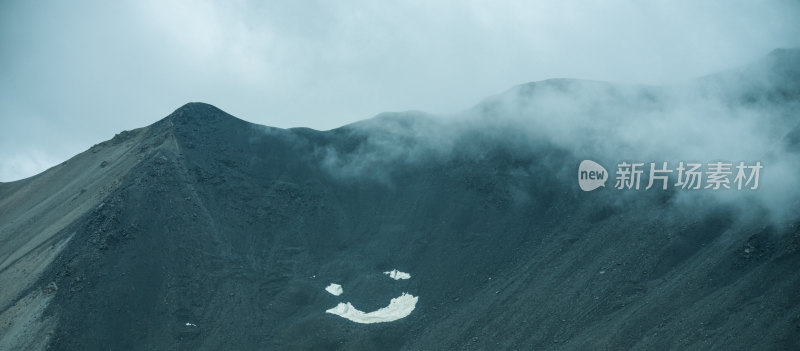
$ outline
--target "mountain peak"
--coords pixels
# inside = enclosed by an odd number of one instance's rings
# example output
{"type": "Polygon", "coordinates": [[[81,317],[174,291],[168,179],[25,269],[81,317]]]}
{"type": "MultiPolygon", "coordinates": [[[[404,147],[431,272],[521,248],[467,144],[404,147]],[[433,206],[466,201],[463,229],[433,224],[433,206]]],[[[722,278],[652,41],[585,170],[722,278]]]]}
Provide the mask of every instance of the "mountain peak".
{"type": "Polygon", "coordinates": [[[766,61],[766,63],[772,71],[774,75],[776,75],[793,80],[800,74],[800,49],[796,48],[791,48],[789,49],[776,49],[771,52],[764,61],[766,61]]]}
{"type": "Polygon", "coordinates": [[[770,57],[789,57],[796,56],[800,55],[800,48],[777,48],[770,52],[767,56],[770,57]]]}
{"type": "Polygon", "coordinates": [[[242,124],[247,122],[237,118],[218,108],[210,104],[199,102],[190,102],[181,106],[166,117],[155,124],[157,125],[165,125],[170,127],[174,127],[183,125],[196,127],[205,126],[218,126],[222,124],[242,124]]]}
{"type": "Polygon", "coordinates": [[[201,117],[211,115],[215,115],[220,114],[228,116],[233,117],[213,105],[201,102],[190,102],[181,106],[167,117],[180,117],[184,116],[195,117],[201,117]]]}

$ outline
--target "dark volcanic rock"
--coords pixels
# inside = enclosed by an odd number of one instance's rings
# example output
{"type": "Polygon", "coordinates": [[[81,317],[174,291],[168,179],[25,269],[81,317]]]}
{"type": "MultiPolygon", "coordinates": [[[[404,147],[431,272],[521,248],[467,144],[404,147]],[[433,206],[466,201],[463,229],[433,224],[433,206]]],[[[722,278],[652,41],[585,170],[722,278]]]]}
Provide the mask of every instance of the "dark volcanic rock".
{"type": "MultiPolygon", "coordinates": [[[[304,129],[279,129],[250,124],[207,104],[189,103],[150,127],[124,133],[33,179],[0,185],[0,194],[12,200],[0,203],[0,215],[9,223],[0,234],[34,236],[18,230],[25,214],[44,208],[58,217],[31,217],[26,224],[69,218],[39,246],[46,261],[36,281],[22,288],[2,309],[16,317],[14,306],[49,295],[39,321],[50,327],[39,330],[52,350],[144,349],[453,350],[471,349],[799,349],[800,307],[800,255],[797,224],[782,229],[764,221],[741,221],[735,208],[721,204],[695,211],[674,211],[674,191],[642,193],[623,202],[611,192],[581,193],[573,179],[579,159],[572,150],[513,130],[470,129],[454,133],[434,118],[421,113],[391,114],[326,132],[304,129]],[[391,323],[358,324],[324,312],[345,300],[366,311],[380,308],[404,291],[420,298],[410,316],[391,323]],[[26,202],[11,195],[66,177],[72,179],[55,203],[45,193],[26,202]],[[412,274],[412,279],[393,281],[381,273],[395,268],[412,274]],[[334,282],[345,287],[343,296],[329,295],[323,288],[334,282]],[[70,164],[93,171],[91,181],[74,171],[70,164]]],[[[23,245],[9,239],[0,259],[5,260],[23,245]]],[[[780,91],[786,103],[795,103],[796,96],[784,87],[780,91]]],[[[642,94],[655,94],[650,108],[658,108],[658,93],[648,88],[642,94]]],[[[575,83],[559,81],[539,85],[555,84],[561,89],[575,83]]],[[[491,111],[491,100],[476,110],[491,111]]]]}

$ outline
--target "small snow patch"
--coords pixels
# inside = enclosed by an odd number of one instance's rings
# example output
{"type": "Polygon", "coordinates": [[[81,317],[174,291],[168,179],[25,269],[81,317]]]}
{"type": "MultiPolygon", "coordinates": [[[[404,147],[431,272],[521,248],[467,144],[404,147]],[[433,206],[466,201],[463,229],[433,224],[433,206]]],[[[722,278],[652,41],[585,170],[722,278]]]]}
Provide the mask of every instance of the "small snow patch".
{"type": "Polygon", "coordinates": [[[332,283],[324,289],[326,290],[326,291],[335,296],[339,296],[343,293],[343,289],[341,285],[333,283],[332,283]]]}
{"type": "Polygon", "coordinates": [[[389,277],[395,280],[406,279],[410,279],[411,275],[407,273],[398,271],[399,270],[395,269],[391,271],[383,272],[384,274],[389,275],[389,277]]]}
{"type": "Polygon", "coordinates": [[[394,321],[408,316],[415,308],[418,298],[404,292],[401,296],[391,299],[389,305],[372,312],[366,313],[357,309],[350,303],[340,303],[335,307],[328,310],[325,312],[337,315],[357,323],[368,324],[394,321]]]}

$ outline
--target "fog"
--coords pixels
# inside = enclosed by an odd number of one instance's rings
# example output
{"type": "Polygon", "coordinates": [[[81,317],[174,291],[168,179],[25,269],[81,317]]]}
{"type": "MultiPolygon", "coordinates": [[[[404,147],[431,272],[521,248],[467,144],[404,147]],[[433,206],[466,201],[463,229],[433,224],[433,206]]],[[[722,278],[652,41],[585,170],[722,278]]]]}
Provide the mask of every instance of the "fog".
{"type": "Polygon", "coordinates": [[[686,82],[656,86],[636,85],[572,79],[556,79],[521,85],[486,99],[474,107],[454,114],[433,116],[418,112],[383,114],[374,119],[350,125],[348,129],[363,140],[356,149],[348,150],[329,146],[317,151],[323,166],[336,176],[342,178],[368,178],[390,186],[397,171],[432,160],[444,160],[464,151],[478,162],[497,147],[508,147],[523,155],[545,148],[565,150],[571,156],[556,160],[537,160],[536,163],[550,162],[554,174],[535,174],[534,166],[513,171],[531,177],[557,178],[560,182],[551,185],[577,188],[577,160],[592,159],[604,165],[611,176],[604,188],[612,202],[631,199],[631,193],[638,193],[640,199],[661,189],[644,190],[648,180],[650,163],[668,162],[668,169],[673,170],[668,186],[672,205],[684,212],[712,211],[726,205],[736,211],[739,218],[754,217],[778,227],[786,226],[800,207],[800,156],[797,137],[800,133],[800,120],[796,112],[800,110],[800,50],[776,50],[769,55],[748,65],[686,82]],[[693,190],[674,188],[678,162],[708,164],[714,162],[731,163],[730,190],[697,189],[693,190]],[[637,191],[614,189],[617,163],[644,163],[641,188],[637,191]],[[739,161],[749,165],[761,164],[758,189],[738,189],[733,181],[739,161]]]}
{"type": "Polygon", "coordinates": [[[73,2],[40,1],[0,3],[0,157],[0,182],[29,177],[78,153],[120,131],[149,125],[190,100],[210,103],[248,121],[271,126],[330,129],[387,111],[419,110],[440,115],[455,114],[487,97],[522,83],[562,77],[580,78],[632,84],[673,84],[750,62],[778,47],[800,47],[800,5],[794,1],[777,1],[766,4],[741,1],[696,2],[692,1],[561,1],[557,2],[483,1],[342,2],[178,1],[83,1],[73,2]]]}

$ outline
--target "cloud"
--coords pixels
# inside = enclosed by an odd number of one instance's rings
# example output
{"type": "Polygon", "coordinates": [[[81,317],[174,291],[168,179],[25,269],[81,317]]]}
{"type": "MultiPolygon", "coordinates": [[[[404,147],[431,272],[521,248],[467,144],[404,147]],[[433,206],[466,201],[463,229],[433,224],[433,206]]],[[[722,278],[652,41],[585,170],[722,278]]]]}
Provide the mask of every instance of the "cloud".
{"type": "MultiPolygon", "coordinates": [[[[748,66],[685,83],[660,86],[643,86],[581,80],[558,79],[520,85],[504,93],[491,97],[469,110],[444,118],[413,112],[383,115],[348,127],[350,145],[347,149],[335,145],[322,148],[321,164],[333,175],[345,179],[372,179],[391,186],[398,172],[412,172],[418,166],[428,164],[446,164],[454,158],[465,156],[467,160],[484,164],[491,168],[501,165],[503,161],[494,157],[498,148],[533,159],[534,167],[549,167],[548,179],[563,180],[566,187],[577,187],[574,176],[578,160],[588,159],[597,161],[606,166],[612,178],[604,191],[622,197],[624,192],[612,188],[617,164],[623,162],[661,163],[667,161],[669,169],[675,169],[679,162],[731,163],[733,172],[740,161],[748,165],[762,164],[758,190],[724,191],[701,190],[669,192],[673,204],[699,213],[725,206],[741,211],[740,218],[751,216],[771,219],[770,223],[781,226],[796,215],[793,210],[800,204],[800,192],[797,181],[800,177],[800,158],[797,142],[792,136],[800,134],[800,124],[796,112],[800,106],[796,93],[800,88],[800,50],[782,50],[748,66]],[[566,150],[566,155],[554,159],[530,158],[545,149],[566,150]]],[[[523,178],[530,176],[525,169],[502,171],[494,177],[520,172],[523,178]]],[[[640,192],[644,192],[649,172],[645,171],[640,192]]],[[[674,171],[669,184],[676,183],[674,171]]]]}
{"type": "Polygon", "coordinates": [[[630,1],[490,1],[331,2],[191,1],[153,1],[3,2],[0,14],[0,139],[23,133],[30,142],[7,146],[7,153],[23,155],[34,145],[60,161],[122,130],[148,125],[188,101],[206,101],[248,121],[281,127],[306,126],[325,130],[387,111],[421,110],[438,114],[458,111],[493,93],[520,83],[558,77],[571,77],[634,83],[660,83],[680,81],[748,62],[777,47],[799,47],[800,5],[792,1],[776,1],[767,5],[741,1],[658,1],[645,3],[630,1]],[[36,130],[32,125],[42,125],[50,131],[36,130]]]}
{"type": "Polygon", "coordinates": [[[40,172],[58,163],[63,162],[63,160],[53,159],[49,153],[34,149],[30,149],[22,153],[0,155],[0,179],[21,179],[40,172]]]}

